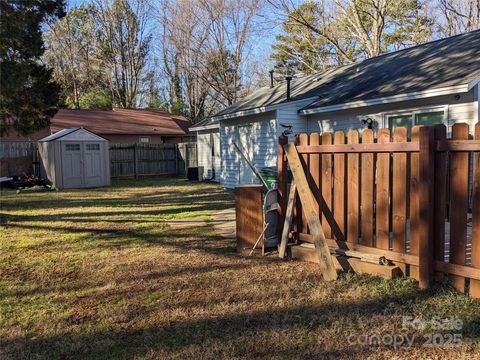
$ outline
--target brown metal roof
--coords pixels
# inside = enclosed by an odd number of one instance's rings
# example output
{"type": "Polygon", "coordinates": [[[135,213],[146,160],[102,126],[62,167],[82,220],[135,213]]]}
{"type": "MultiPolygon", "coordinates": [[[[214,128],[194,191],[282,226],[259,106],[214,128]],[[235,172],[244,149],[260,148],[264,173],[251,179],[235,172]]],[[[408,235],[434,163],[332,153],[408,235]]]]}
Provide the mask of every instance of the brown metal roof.
{"type": "Polygon", "coordinates": [[[79,127],[83,127],[97,134],[113,134],[164,135],[187,135],[189,124],[188,120],[183,117],[170,114],[159,110],[143,109],[125,109],[103,110],[82,110],[60,109],[57,113],[51,120],[50,126],[52,133],[68,128],[79,127]]]}

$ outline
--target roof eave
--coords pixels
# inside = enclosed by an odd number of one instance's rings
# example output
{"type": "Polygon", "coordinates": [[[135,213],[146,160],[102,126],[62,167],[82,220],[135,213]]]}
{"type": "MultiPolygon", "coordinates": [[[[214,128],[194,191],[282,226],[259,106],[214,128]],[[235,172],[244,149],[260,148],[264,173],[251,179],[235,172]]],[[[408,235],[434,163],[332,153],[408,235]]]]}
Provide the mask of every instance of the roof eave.
{"type": "Polygon", "coordinates": [[[210,119],[214,120],[223,120],[235,118],[245,116],[253,115],[267,112],[275,110],[279,108],[300,102],[311,100],[312,101],[318,99],[318,96],[312,96],[314,97],[303,98],[295,100],[283,101],[282,102],[260,107],[242,111],[231,113],[219,116],[215,116],[210,119]]]}
{"type": "Polygon", "coordinates": [[[468,91],[469,91],[474,87],[480,83],[480,76],[478,76],[468,83],[468,91]]]}
{"type": "MultiPolygon", "coordinates": [[[[400,94],[387,97],[376,98],[367,100],[350,102],[308,109],[299,110],[300,115],[309,115],[319,113],[329,112],[349,109],[384,104],[384,103],[405,101],[419,99],[451,94],[464,93],[468,92],[476,83],[472,86],[473,81],[469,83],[455,86],[414,92],[410,93],[400,94]]],[[[480,78],[476,81],[480,83],[480,78]]]]}
{"type": "Polygon", "coordinates": [[[216,129],[219,128],[220,124],[218,123],[209,125],[201,126],[195,126],[188,129],[191,131],[195,131],[193,132],[204,130],[216,129]]]}

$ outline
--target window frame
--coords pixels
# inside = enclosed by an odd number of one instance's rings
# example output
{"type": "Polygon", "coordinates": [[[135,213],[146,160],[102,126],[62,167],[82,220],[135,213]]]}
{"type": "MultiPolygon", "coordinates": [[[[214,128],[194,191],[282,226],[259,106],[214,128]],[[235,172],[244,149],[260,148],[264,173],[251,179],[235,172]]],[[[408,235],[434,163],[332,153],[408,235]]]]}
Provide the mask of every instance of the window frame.
{"type": "Polygon", "coordinates": [[[440,105],[438,106],[433,106],[412,108],[408,109],[391,111],[385,112],[383,114],[383,123],[385,128],[390,128],[390,123],[389,118],[391,117],[400,116],[411,115],[412,121],[412,127],[416,125],[416,119],[415,114],[422,114],[443,111],[444,117],[443,123],[449,130],[448,119],[448,105],[440,105]]]}

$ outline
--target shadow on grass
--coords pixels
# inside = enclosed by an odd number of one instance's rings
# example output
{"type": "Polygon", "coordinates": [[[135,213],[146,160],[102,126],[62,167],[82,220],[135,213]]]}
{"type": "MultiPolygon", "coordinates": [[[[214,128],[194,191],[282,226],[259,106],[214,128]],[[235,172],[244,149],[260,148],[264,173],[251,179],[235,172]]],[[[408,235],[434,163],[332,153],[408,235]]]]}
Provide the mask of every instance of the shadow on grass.
{"type": "MultiPolygon", "coordinates": [[[[200,347],[197,351],[215,351],[209,356],[214,359],[216,350],[218,357],[224,351],[223,356],[242,357],[332,358],[365,357],[373,352],[372,346],[348,345],[345,338],[339,338],[337,342],[331,342],[326,349],[321,332],[331,333],[339,320],[349,325],[350,331],[374,333],[375,329],[364,329],[358,322],[380,314],[384,316],[395,315],[399,309],[407,312],[411,303],[418,301],[425,301],[436,295],[434,290],[407,295],[389,296],[375,300],[331,302],[319,305],[300,306],[222,315],[212,318],[200,318],[164,323],[157,326],[150,325],[134,329],[94,331],[80,334],[67,333],[43,338],[30,339],[21,337],[0,341],[0,346],[13,352],[20,357],[34,353],[36,358],[80,358],[84,359],[119,358],[129,359],[146,355],[151,352],[161,351],[165,354],[177,353],[193,345],[200,347]],[[268,337],[275,333],[285,337],[298,331],[310,338],[309,340],[277,343],[278,336],[268,337]],[[233,348],[226,344],[232,342],[236,343],[233,348]]],[[[479,316],[475,320],[465,325],[463,338],[479,338],[478,326],[479,316]]],[[[401,322],[396,330],[401,333],[401,322]]],[[[420,347],[422,343],[417,343],[413,346],[420,347]]],[[[346,336],[340,332],[339,336],[346,336]]]]}

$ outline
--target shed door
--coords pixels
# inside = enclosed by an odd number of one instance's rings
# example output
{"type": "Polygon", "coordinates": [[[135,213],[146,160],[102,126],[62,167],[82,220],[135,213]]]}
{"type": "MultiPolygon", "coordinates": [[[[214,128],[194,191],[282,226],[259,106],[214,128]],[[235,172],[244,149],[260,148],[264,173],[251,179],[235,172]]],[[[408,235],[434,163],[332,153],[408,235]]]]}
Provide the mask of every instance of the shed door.
{"type": "MultiPolygon", "coordinates": [[[[239,143],[240,147],[248,159],[249,159],[253,164],[255,160],[254,155],[254,139],[253,128],[251,125],[239,126],[238,129],[239,143]]],[[[243,157],[240,155],[239,178],[239,184],[249,184],[256,183],[256,177],[254,173],[248,164],[243,157]]]]}
{"type": "Polygon", "coordinates": [[[81,187],[83,184],[83,175],[82,152],[82,147],[80,142],[62,142],[62,167],[63,187],[68,188],[81,187]]]}
{"type": "Polygon", "coordinates": [[[104,173],[103,172],[103,161],[101,145],[100,143],[88,142],[84,142],[84,175],[85,185],[89,187],[102,186],[104,173]]]}

